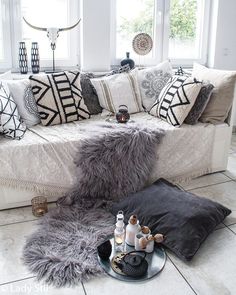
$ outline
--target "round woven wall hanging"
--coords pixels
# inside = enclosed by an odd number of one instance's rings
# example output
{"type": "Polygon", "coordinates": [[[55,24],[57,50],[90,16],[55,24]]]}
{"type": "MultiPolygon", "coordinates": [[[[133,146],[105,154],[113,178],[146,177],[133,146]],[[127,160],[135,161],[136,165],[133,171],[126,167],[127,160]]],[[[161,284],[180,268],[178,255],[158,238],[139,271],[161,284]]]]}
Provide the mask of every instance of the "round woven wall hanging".
{"type": "Polygon", "coordinates": [[[145,33],[138,33],[134,38],[132,43],[133,47],[133,50],[139,55],[146,55],[151,51],[153,46],[153,42],[151,37],[149,34],[145,33]]]}

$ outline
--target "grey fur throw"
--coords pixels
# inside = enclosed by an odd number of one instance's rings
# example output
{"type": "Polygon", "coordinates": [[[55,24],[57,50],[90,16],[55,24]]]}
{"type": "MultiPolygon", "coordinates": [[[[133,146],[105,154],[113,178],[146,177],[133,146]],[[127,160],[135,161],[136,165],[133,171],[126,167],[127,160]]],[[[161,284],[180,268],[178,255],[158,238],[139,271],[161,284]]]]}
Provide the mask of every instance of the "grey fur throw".
{"type": "MultiPolygon", "coordinates": [[[[122,128],[118,126],[106,134],[84,141],[79,148],[77,163],[77,171],[78,185],[66,197],[61,199],[59,207],[51,210],[43,217],[39,221],[38,229],[28,237],[23,253],[24,262],[31,272],[35,274],[38,279],[59,287],[67,285],[74,285],[95,275],[101,274],[102,270],[97,259],[97,246],[105,240],[113,232],[115,223],[114,216],[102,207],[109,201],[117,200],[143,188],[151,172],[153,164],[156,159],[157,145],[161,142],[164,132],[160,130],[141,129],[137,127],[132,128],[127,126],[122,128]]],[[[110,125],[106,127],[113,129],[110,125]]]]}
{"type": "Polygon", "coordinates": [[[76,160],[77,168],[77,176],[78,182],[76,187],[69,193],[67,197],[58,201],[62,205],[70,205],[83,199],[87,202],[89,200],[97,200],[99,199],[116,201],[130,194],[138,191],[144,187],[152,171],[154,162],[157,161],[157,146],[161,141],[164,134],[164,130],[154,130],[137,127],[123,127],[117,128],[107,134],[85,140],[79,148],[78,157],[76,160]]]}

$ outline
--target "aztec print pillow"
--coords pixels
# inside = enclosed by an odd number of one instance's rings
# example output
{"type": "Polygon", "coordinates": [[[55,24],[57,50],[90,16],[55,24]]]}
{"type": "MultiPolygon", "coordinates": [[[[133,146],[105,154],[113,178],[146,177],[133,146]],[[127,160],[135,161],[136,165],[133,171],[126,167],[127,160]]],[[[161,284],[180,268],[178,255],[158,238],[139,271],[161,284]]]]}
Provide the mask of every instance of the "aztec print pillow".
{"type": "Polygon", "coordinates": [[[0,133],[4,134],[4,136],[9,138],[16,139],[20,139],[23,137],[26,130],[26,126],[20,122],[20,118],[18,112],[17,107],[11,95],[7,86],[7,85],[2,82],[0,82],[0,133]]]}
{"type": "Polygon", "coordinates": [[[110,76],[111,75],[123,73],[130,72],[131,69],[130,68],[129,64],[126,64],[126,65],[116,68],[106,74],[106,76],[110,76]]]}
{"type": "Polygon", "coordinates": [[[175,75],[184,76],[190,77],[191,76],[191,72],[189,71],[184,70],[180,65],[176,71],[175,70],[175,75]]]}
{"type": "Polygon", "coordinates": [[[122,73],[104,77],[100,78],[90,79],[97,92],[99,100],[101,107],[111,112],[116,113],[118,110],[120,105],[127,105],[129,113],[137,113],[143,111],[141,101],[141,97],[138,85],[137,74],[138,70],[134,69],[128,73],[122,73]]]}
{"type": "Polygon", "coordinates": [[[47,75],[45,74],[34,75],[30,76],[31,85],[41,119],[41,123],[46,126],[59,124],[71,122],[73,121],[86,119],[90,118],[90,114],[84,102],[81,92],[80,75],[80,71],[64,71],[66,72],[55,73],[47,75]]]}
{"type": "Polygon", "coordinates": [[[201,89],[202,83],[191,77],[181,76],[173,76],[162,90],[158,98],[153,105],[149,113],[162,119],[163,120],[176,127],[179,127],[184,121],[191,109],[194,104],[197,97],[201,89]]]}

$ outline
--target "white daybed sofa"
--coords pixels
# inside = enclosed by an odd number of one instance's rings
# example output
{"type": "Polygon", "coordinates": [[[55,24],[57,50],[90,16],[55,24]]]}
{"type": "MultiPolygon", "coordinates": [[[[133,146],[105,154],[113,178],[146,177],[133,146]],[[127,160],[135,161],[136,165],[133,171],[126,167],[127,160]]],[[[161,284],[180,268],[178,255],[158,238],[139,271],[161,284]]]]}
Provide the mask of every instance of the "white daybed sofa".
{"type": "MultiPolygon", "coordinates": [[[[32,198],[37,195],[43,195],[47,196],[49,201],[53,201],[64,194],[76,181],[74,174],[74,168],[73,160],[79,143],[84,138],[92,136],[97,133],[100,124],[107,124],[104,117],[97,115],[88,120],[75,122],[67,124],[47,127],[40,125],[35,126],[27,131],[24,138],[20,141],[14,141],[6,139],[1,139],[0,150],[0,209],[4,209],[29,205],[32,198]]],[[[176,128],[161,120],[146,113],[141,113],[132,115],[132,119],[138,124],[142,126],[150,126],[153,128],[162,128],[166,130],[166,134],[157,152],[158,159],[149,182],[151,182],[161,177],[174,181],[182,181],[209,173],[226,170],[227,164],[228,154],[232,132],[233,119],[231,115],[233,111],[232,109],[226,121],[227,122],[218,125],[199,123],[193,126],[184,124],[181,128],[176,128]]]]}

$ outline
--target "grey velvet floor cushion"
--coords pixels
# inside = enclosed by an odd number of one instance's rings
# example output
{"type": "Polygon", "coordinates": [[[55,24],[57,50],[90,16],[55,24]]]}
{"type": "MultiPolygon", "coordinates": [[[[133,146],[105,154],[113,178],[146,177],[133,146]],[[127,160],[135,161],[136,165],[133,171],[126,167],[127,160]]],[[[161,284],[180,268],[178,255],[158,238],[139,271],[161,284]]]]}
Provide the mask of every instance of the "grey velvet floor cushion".
{"type": "Polygon", "coordinates": [[[154,184],[143,190],[128,197],[119,203],[115,204],[112,209],[114,216],[119,210],[123,210],[125,215],[125,221],[127,222],[131,214],[137,214],[140,224],[149,226],[153,234],[159,232],[166,236],[163,245],[170,249],[180,258],[186,260],[191,260],[203,242],[219,223],[223,221],[225,217],[232,212],[227,208],[218,203],[212,201],[206,198],[200,197],[188,192],[183,191],[174,185],[163,179],[159,179],[154,184]]]}

